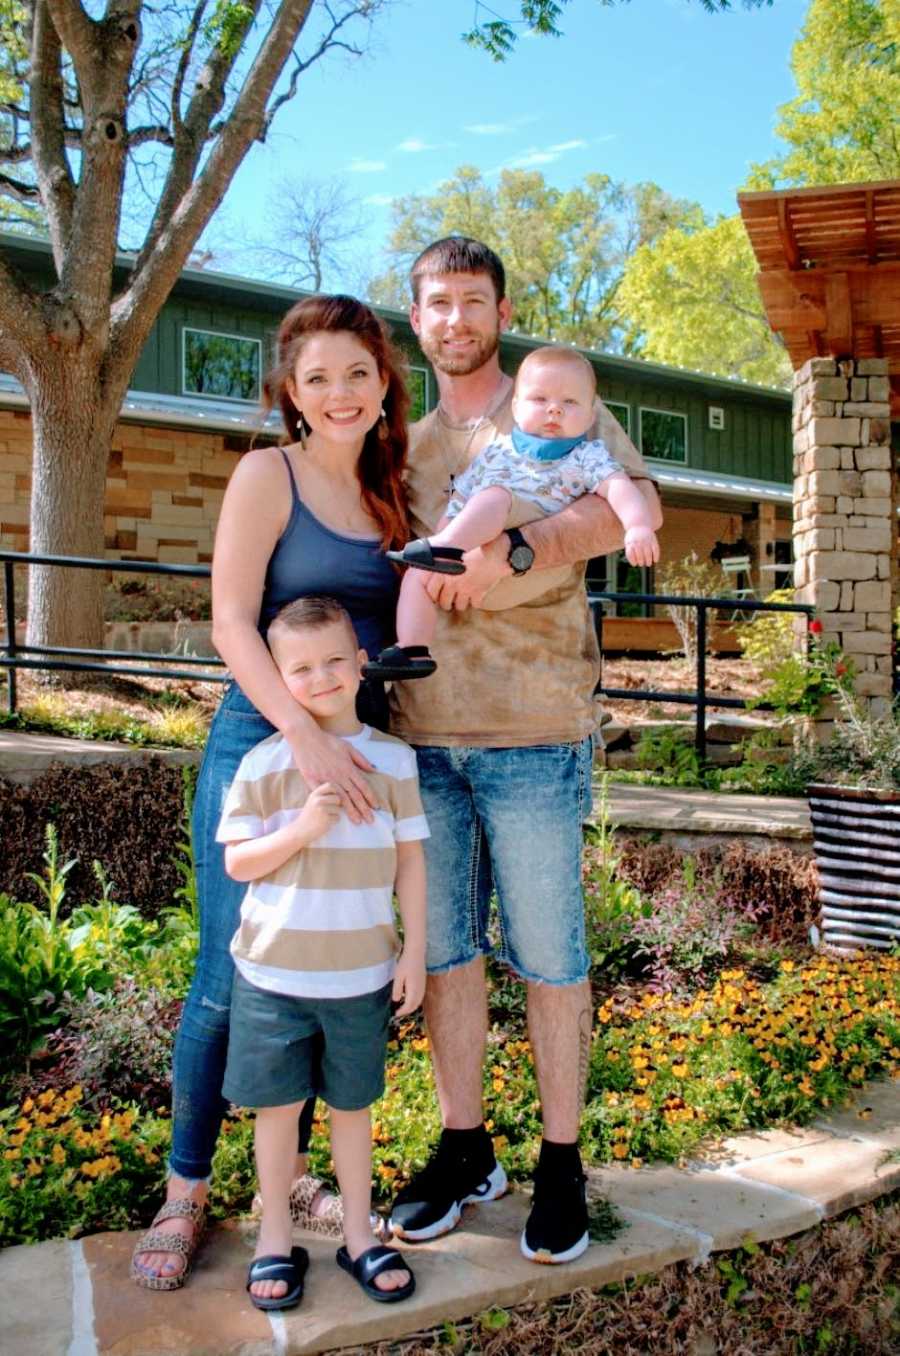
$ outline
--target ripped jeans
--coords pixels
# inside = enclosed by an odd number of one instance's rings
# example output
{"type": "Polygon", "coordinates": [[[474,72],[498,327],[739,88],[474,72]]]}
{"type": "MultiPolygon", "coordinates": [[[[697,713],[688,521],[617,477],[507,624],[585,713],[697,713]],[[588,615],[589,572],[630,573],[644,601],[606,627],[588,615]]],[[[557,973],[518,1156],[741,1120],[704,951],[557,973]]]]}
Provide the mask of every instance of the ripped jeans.
{"type": "MultiPolygon", "coordinates": [[[[169,1165],[171,1172],[190,1181],[208,1178],[221,1123],[229,1107],[221,1092],[227,1053],[230,1006],[234,969],[228,946],[238,924],[245,884],[232,880],[224,870],[224,848],[214,840],[225,796],[244,753],[275,731],[235,684],[229,685],[213,721],[196,789],[192,826],[200,907],[200,943],[196,970],[183,1011],[175,1043],[173,1071],[173,1134],[169,1165]]],[[[308,1149],[315,1099],[308,1098],[300,1117],[299,1152],[308,1149]]]]}

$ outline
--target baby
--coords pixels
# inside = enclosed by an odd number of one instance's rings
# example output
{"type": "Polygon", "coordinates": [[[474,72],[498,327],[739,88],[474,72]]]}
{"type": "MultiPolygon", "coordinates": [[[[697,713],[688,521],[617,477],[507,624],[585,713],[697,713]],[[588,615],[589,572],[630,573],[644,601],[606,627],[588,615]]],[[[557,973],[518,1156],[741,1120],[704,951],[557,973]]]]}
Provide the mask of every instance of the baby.
{"type": "MultiPolygon", "coordinates": [[[[436,609],[417,570],[453,574],[463,573],[463,553],[493,540],[506,529],[555,512],[587,493],[604,496],[625,528],[624,548],[630,564],[649,567],[659,559],[659,546],[644,497],[602,441],[585,438],[595,419],[596,382],[592,366],[581,354],[571,348],[543,347],[530,353],[519,368],[514,389],[512,432],[489,444],[456,481],[446,512],[433,537],[413,540],[401,551],[387,551],[388,557],[414,568],[402,581],[397,616],[397,644],[384,650],[365,670],[368,676],[398,679],[429,675],[437,667],[428,649],[436,628],[436,609]]],[[[514,551],[511,558],[513,573],[524,573],[530,566],[530,559],[517,571],[514,551]]],[[[526,558],[532,554],[525,543],[526,558]]]]}

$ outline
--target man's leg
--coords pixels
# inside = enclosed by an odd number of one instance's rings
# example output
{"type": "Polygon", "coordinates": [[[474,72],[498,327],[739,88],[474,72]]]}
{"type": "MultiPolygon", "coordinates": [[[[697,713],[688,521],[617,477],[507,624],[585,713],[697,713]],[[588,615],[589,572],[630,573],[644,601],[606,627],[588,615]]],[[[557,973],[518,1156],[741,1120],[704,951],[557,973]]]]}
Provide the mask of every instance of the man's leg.
{"type": "Polygon", "coordinates": [[[421,793],[432,836],[425,843],[428,878],[428,933],[426,959],[429,972],[424,1005],[444,1129],[430,1161],[397,1196],[392,1209],[391,1229],[412,1243],[437,1237],[456,1226],[464,1203],[494,1200],[506,1191],[506,1174],[496,1162],[492,1142],[482,1122],[482,1070],[487,1028],[486,994],[483,954],[489,948],[486,933],[491,886],[490,865],[466,772],[469,750],[426,747],[417,750],[421,793]]]}
{"type": "Polygon", "coordinates": [[[427,982],[424,1010],[432,1051],[432,1060],[443,1126],[447,1129],[464,1130],[480,1126],[483,1119],[482,1094],[482,1072],[488,1024],[486,983],[483,956],[479,957],[448,972],[430,975],[427,982]]]}
{"type": "Polygon", "coordinates": [[[590,739],[577,744],[482,751],[480,772],[472,777],[489,844],[499,901],[503,959],[527,982],[529,1028],[541,1096],[544,1130],[536,1172],[532,1208],[520,1245],[525,1256],[535,1261],[560,1262],[574,1259],[589,1245],[584,1182],[577,1141],[590,1049],[590,1004],[581,875],[582,821],[588,807],[591,763],[590,739]]]}
{"type": "Polygon", "coordinates": [[[586,982],[570,985],[527,984],[527,1001],[528,1027],[543,1112],[543,1133],[545,1139],[559,1143],[573,1143],[577,1141],[586,1088],[590,1050],[591,1026],[591,1005],[590,984],[586,982]]]}

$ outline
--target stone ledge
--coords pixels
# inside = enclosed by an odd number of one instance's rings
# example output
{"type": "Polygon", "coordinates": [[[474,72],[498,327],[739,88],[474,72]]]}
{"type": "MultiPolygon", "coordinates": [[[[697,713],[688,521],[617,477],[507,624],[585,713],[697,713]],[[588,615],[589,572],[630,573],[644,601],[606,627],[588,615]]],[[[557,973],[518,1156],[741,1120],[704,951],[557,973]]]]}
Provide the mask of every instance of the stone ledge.
{"type": "Polygon", "coordinates": [[[529,1207],[526,1193],[516,1190],[495,1205],[465,1208],[463,1228],[434,1243],[406,1249],[419,1281],[415,1298],[401,1306],[375,1306],[334,1263],[335,1242],[297,1233],[312,1256],[306,1296],[299,1310],[269,1317],[252,1308],[244,1288],[254,1231],[248,1222],[213,1229],[186,1289],[170,1294],[142,1290],[128,1280],[128,1261],[137,1234],[99,1234],[72,1245],[62,1240],[0,1253],[0,1283],[4,1288],[3,1356],[298,1356],[398,1339],[443,1321],[467,1317],[495,1305],[524,1304],[657,1271],[682,1259],[701,1264],[712,1251],[734,1248],[751,1233],[759,1242],[805,1230],[827,1217],[900,1186],[900,1162],[885,1153],[900,1135],[900,1082],[862,1088],[853,1106],[803,1129],[779,1129],[728,1139],[686,1170],[660,1164],[635,1171],[618,1165],[589,1171],[590,1190],[613,1201],[627,1226],[609,1243],[593,1245],[576,1263],[542,1268],[521,1258],[517,1242],[529,1207]]]}

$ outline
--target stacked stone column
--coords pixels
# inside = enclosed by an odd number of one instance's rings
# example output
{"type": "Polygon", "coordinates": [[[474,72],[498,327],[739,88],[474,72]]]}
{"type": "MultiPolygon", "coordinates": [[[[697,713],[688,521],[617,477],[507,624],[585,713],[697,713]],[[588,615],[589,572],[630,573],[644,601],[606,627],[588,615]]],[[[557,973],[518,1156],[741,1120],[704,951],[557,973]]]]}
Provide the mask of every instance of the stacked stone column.
{"type": "Polygon", "coordinates": [[[866,699],[872,715],[886,713],[891,703],[893,614],[898,602],[896,483],[892,471],[889,380],[886,360],[812,358],[795,374],[793,427],[795,600],[813,605],[823,626],[822,641],[835,640],[857,667],[857,692],[866,699]]]}

